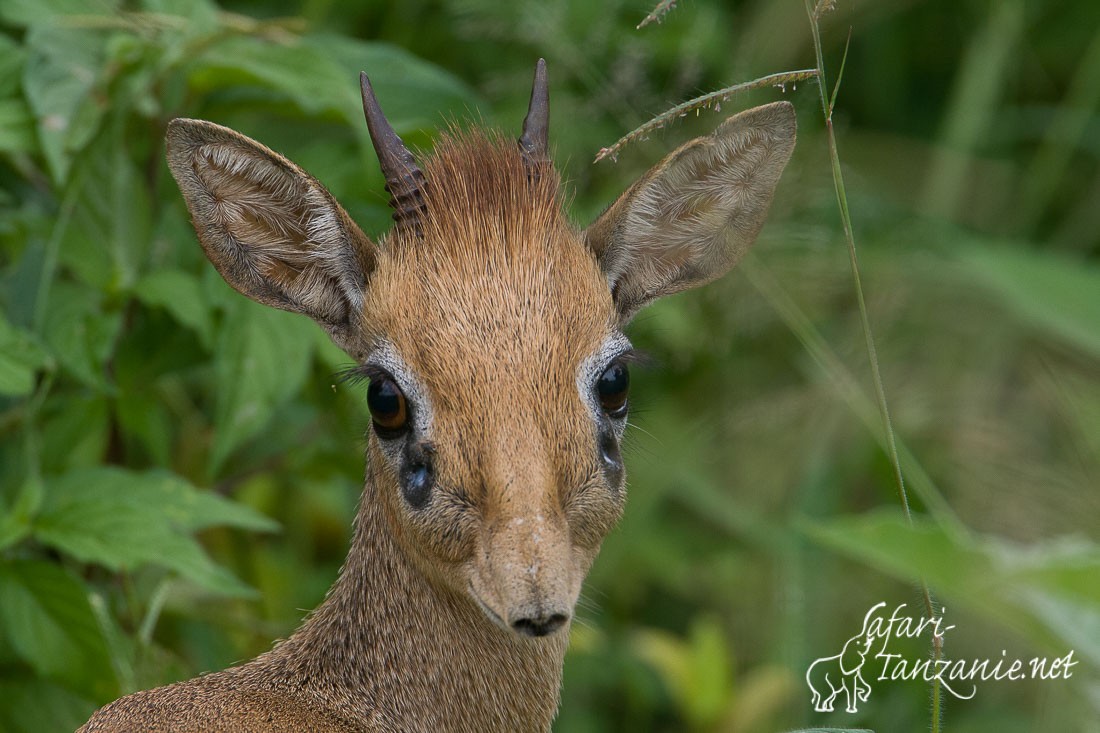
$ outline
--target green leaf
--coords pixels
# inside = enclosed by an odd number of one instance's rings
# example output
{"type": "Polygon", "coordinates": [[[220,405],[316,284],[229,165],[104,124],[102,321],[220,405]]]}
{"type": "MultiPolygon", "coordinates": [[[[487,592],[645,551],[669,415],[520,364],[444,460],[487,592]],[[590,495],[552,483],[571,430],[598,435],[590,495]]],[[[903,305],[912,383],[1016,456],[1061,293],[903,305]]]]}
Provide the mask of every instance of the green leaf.
{"type": "Polygon", "coordinates": [[[993,246],[974,244],[962,251],[962,263],[978,282],[999,295],[1005,304],[1024,320],[1096,357],[1100,356],[1100,268],[1086,261],[1073,259],[1057,253],[1007,245],[993,246]]]}
{"type": "Polygon", "coordinates": [[[5,35],[0,35],[0,97],[14,96],[19,94],[19,84],[26,55],[25,50],[12,39],[5,35]]]}
{"type": "Polygon", "coordinates": [[[218,9],[216,5],[208,0],[142,0],[141,6],[148,12],[160,15],[175,16],[187,19],[189,31],[209,32],[216,27],[218,20],[218,9]]]}
{"type": "Polygon", "coordinates": [[[101,467],[73,472],[48,482],[46,499],[34,526],[34,535],[40,541],[65,552],[83,562],[98,563],[116,571],[133,569],[149,564],[173,570],[213,592],[246,596],[249,590],[227,571],[214,564],[191,535],[195,531],[215,525],[226,525],[267,532],[277,527],[272,521],[245,506],[234,503],[212,493],[199,491],[180,478],[161,472],[135,473],[116,468],[101,467]]]}
{"type": "Polygon", "coordinates": [[[733,687],[733,673],[731,661],[728,654],[728,643],[721,627],[714,619],[704,618],[696,620],[691,629],[689,637],[690,649],[691,680],[686,701],[690,719],[702,726],[717,725],[729,706],[733,687]]]}
{"type": "Polygon", "coordinates": [[[81,726],[98,706],[94,702],[75,694],[60,686],[41,679],[8,679],[0,679],[0,720],[4,723],[3,730],[7,733],[41,733],[45,731],[72,731],[81,726]]]}
{"type": "Polygon", "coordinates": [[[135,287],[134,293],[138,299],[148,306],[164,308],[180,323],[192,329],[200,338],[203,344],[209,347],[212,342],[213,327],[211,319],[210,309],[203,294],[203,290],[197,278],[180,270],[158,270],[144,277],[135,287]]]}
{"type": "Polygon", "coordinates": [[[64,194],[66,200],[74,202],[72,213],[60,233],[59,259],[62,264],[99,292],[110,294],[130,287],[135,280],[147,246],[152,237],[151,210],[148,188],[128,148],[124,118],[114,115],[103,131],[73,163],[71,175],[64,194]]]}
{"type": "Polygon", "coordinates": [[[915,518],[912,527],[898,510],[886,509],[861,515],[837,518],[825,523],[806,524],[806,530],[810,536],[821,543],[867,563],[893,576],[916,582],[924,578],[944,592],[966,592],[975,595],[991,592],[998,581],[991,560],[969,540],[950,536],[946,530],[927,519],[915,518]]]}
{"type": "Polygon", "coordinates": [[[362,70],[367,71],[386,109],[387,117],[398,133],[438,125],[441,112],[458,111],[477,102],[474,93],[455,76],[393,45],[358,41],[339,36],[318,35],[304,37],[292,43],[277,43],[253,36],[235,36],[215,45],[196,60],[189,78],[192,87],[201,92],[243,85],[256,85],[270,90],[290,100],[305,114],[335,116],[358,129],[362,128],[362,109],[357,75],[362,70]]]}
{"type": "Polygon", "coordinates": [[[78,399],[71,393],[59,392],[50,396],[43,411],[44,415],[41,425],[41,462],[49,468],[51,473],[60,473],[76,468],[98,464],[102,462],[110,440],[110,400],[103,394],[84,394],[78,399]]]}
{"type": "Polygon", "coordinates": [[[215,526],[228,526],[255,531],[273,531],[278,529],[277,523],[247,506],[229,500],[215,493],[198,489],[185,480],[166,471],[133,472],[114,467],[98,467],[70,473],[50,482],[44,512],[85,502],[108,505],[124,505],[145,513],[157,513],[160,521],[166,522],[174,530],[195,531],[215,526]]]}
{"type": "Polygon", "coordinates": [[[1038,589],[1048,595],[1090,604],[1100,609],[1100,547],[1082,538],[1064,538],[1048,541],[1032,546],[1018,546],[999,541],[990,544],[989,550],[1008,577],[1008,583],[1038,589]]]}
{"type": "MultiPolygon", "coordinates": [[[[1066,600],[1043,593],[1023,589],[1019,595],[1019,602],[1045,624],[1047,628],[1057,629],[1059,638],[1081,658],[1088,660],[1094,668],[1100,666],[1100,609],[1095,606],[1066,600]]],[[[1065,650],[1058,650],[1059,655],[1065,650]]],[[[1095,575],[1092,582],[1095,586],[1095,575]]]]}
{"type": "Polygon", "coordinates": [[[27,36],[28,55],[25,65],[23,83],[26,96],[36,120],[39,141],[55,182],[60,183],[66,180],[73,155],[92,139],[108,107],[106,102],[94,99],[92,94],[100,75],[104,60],[103,34],[94,31],[57,25],[32,26],[27,36]]]}
{"type": "Polygon", "coordinates": [[[1064,654],[1068,648],[1100,665],[1100,638],[1082,639],[1078,632],[1082,628],[1100,628],[1100,592],[1095,579],[1100,576],[1100,546],[1084,539],[1061,539],[1022,546],[994,537],[973,537],[950,533],[927,518],[915,517],[911,527],[898,510],[882,510],[860,515],[804,525],[806,533],[815,540],[893,576],[911,582],[927,581],[933,591],[990,618],[1027,634],[1033,642],[1064,654]],[[1070,616],[1078,620],[1068,625],[1063,619],[1070,616]]]}
{"type": "Polygon", "coordinates": [[[41,481],[35,478],[28,478],[21,486],[11,507],[0,511],[0,550],[15,544],[20,541],[30,533],[32,521],[42,503],[43,489],[41,481]]]}
{"type": "Polygon", "coordinates": [[[303,42],[330,57],[341,70],[340,78],[345,85],[349,84],[355,101],[354,121],[357,130],[361,128],[361,102],[357,80],[360,71],[366,71],[392,125],[398,132],[437,127],[443,119],[466,113],[470,109],[478,109],[481,101],[474,90],[461,79],[445,69],[422,59],[396,45],[380,42],[367,42],[338,35],[312,35],[305,38],[303,42]]]}
{"type": "Polygon", "coordinates": [[[35,135],[34,118],[29,107],[24,100],[17,98],[0,100],[0,152],[14,152],[31,153],[37,151],[37,140],[35,135]]]}
{"type": "Polygon", "coordinates": [[[104,366],[113,350],[122,322],[120,313],[106,312],[97,293],[89,288],[62,281],[52,283],[43,326],[43,336],[62,366],[87,385],[101,391],[109,391],[110,387],[106,379],[104,366]]]}
{"type": "Polygon", "coordinates": [[[644,661],[657,672],[679,706],[684,708],[684,701],[689,692],[689,651],[685,642],[669,632],[659,629],[642,628],[635,631],[631,638],[631,646],[635,655],[644,661]]]}
{"type": "Polygon", "coordinates": [[[303,112],[310,115],[334,115],[350,125],[361,113],[361,102],[357,102],[358,88],[354,77],[346,78],[339,67],[325,54],[299,41],[278,43],[254,36],[232,36],[214,45],[196,60],[189,77],[190,86],[203,93],[234,86],[260,86],[290,100],[303,112]]]}
{"type": "Polygon", "coordinates": [[[696,620],[690,631],[688,639],[682,640],[665,631],[654,629],[646,629],[635,633],[631,642],[635,653],[650,664],[661,676],[685,717],[700,729],[714,727],[728,709],[732,697],[733,685],[732,665],[727,654],[727,642],[720,626],[711,619],[696,620]]]}
{"type": "Polygon", "coordinates": [[[215,473],[236,447],[259,432],[270,418],[275,407],[294,395],[305,382],[316,341],[313,331],[317,327],[305,317],[268,308],[239,297],[229,313],[219,335],[215,368],[217,389],[216,425],[216,441],[211,457],[211,468],[215,473]]]}
{"type": "Polygon", "coordinates": [[[27,103],[20,93],[19,84],[26,56],[26,51],[8,37],[0,34],[0,152],[34,152],[37,148],[37,140],[35,132],[34,117],[27,103]]]}
{"type": "Polygon", "coordinates": [[[52,364],[48,355],[34,340],[30,335],[9,324],[3,313],[0,311],[0,395],[20,396],[29,394],[34,388],[36,371],[52,364]]]}
{"type": "Polygon", "coordinates": [[[118,685],[109,661],[108,648],[91,608],[83,585],[54,564],[37,561],[17,561],[0,565],[0,626],[19,656],[42,676],[62,682],[76,690],[85,691],[97,699],[108,698],[117,693],[118,685]]]}
{"type": "Polygon", "coordinates": [[[119,391],[124,398],[114,401],[114,415],[123,434],[139,442],[148,453],[155,465],[170,465],[173,460],[173,431],[176,419],[164,401],[164,395],[150,383],[138,387],[125,385],[120,382],[119,391]]]}
{"type": "Polygon", "coordinates": [[[110,14],[117,10],[118,4],[117,0],[97,0],[93,3],[86,0],[5,0],[0,6],[0,20],[10,25],[23,27],[37,24],[58,23],[59,16],[72,15],[110,14]]]}

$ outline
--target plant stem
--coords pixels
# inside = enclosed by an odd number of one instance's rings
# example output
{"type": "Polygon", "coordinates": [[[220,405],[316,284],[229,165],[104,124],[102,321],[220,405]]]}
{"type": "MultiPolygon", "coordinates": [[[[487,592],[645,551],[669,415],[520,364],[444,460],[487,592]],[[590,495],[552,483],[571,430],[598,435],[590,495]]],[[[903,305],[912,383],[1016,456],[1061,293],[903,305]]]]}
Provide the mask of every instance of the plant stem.
{"type": "MultiPolygon", "coordinates": [[[[859,264],[833,123],[833,110],[840,81],[830,100],[826,97],[825,70],[818,18],[809,0],[804,1],[811,29],[816,60],[819,94],[822,107],[834,185],[849,255],[854,287],[864,334],[873,384],[882,420],[888,454],[893,470],[899,500],[907,520],[912,524],[912,518],[884,387],[862,286],[859,264]]],[[[940,683],[938,677],[932,683],[932,733],[940,733],[941,704],[940,683]]],[[[927,617],[934,618],[933,602],[927,583],[922,579],[920,583],[927,617]]],[[[938,662],[942,655],[942,638],[933,638],[933,659],[938,662]]]]}
{"type": "Polygon", "coordinates": [[[660,0],[656,7],[635,27],[639,30],[653,22],[660,22],[663,18],[675,5],[676,0],[660,0]]]}
{"type": "Polygon", "coordinates": [[[723,88],[689,100],[675,106],[628,133],[610,146],[600,149],[593,162],[598,162],[609,157],[614,161],[622,148],[637,139],[644,138],[649,133],[661,128],[693,111],[697,112],[701,109],[712,107],[720,110],[720,104],[737,94],[756,89],[777,85],[785,90],[787,84],[795,85],[800,81],[816,78],[819,72],[813,68],[772,74],[750,81],[723,88]]]}

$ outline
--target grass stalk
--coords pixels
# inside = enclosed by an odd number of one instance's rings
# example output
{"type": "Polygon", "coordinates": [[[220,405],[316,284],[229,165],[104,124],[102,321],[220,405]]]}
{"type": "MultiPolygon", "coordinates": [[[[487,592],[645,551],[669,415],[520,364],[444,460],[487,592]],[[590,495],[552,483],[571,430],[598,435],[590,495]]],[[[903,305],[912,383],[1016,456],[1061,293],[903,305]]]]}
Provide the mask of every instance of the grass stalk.
{"type": "Polygon", "coordinates": [[[1065,174],[1087,136],[1089,126],[1096,117],[1100,102],[1100,29],[1098,29],[1071,79],[1064,103],[1055,108],[1040,146],[1023,179],[1024,192],[1021,198],[1022,211],[1021,227],[1024,231],[1040,235],[1039,227],[1043,217],[1059,194],[1059,187],[1066,178],[1065,174]]]}
{"type": "Polygon", "coordinates": [[[698,114],[701,109],[712,108],[719,112],[721,104],[736,95],[748,91],[768,87],[779,87],[785,89],[787,84],[795,85],[800,81],[816,78],[818,74],[817,69],[805,69],[768,75],[755,80],[726,87],[692,99],[675,106],[628,133],[610,146],[600,149],[593,162],[598,162],[608,157],[614,161],[623,147],[639,139],[644,139],[655,130],[662,128],[694,111],[698,114]]]}
{"type": "MultiPolygon", "coordinates": [[[[870,367],[874,390],[881,417],[887,451],[893,470],[899,500],[908,521],[912,524],[912,516],[878,360],[873,334],[864,296],[856,246],[833,123],[833,111],[840,83],[840,75],[830,100],[827,96],[825,69],[819,24],[820,10],[808,0],[804,1],[813,39],[819,93],[823,114],[835,191],[848,251],[854,286],[870,367]]],[[[932,682],[932,714],[931,733],[941,733],[941,696],[940,683],[938,678],[932,682]]],[[[930,619],[934,615],[933,601],[927,584],[922,578],[921,589],[926,613],[930,619]]],[[[942,639],[934,636],[932,644],[933,659],[938,662],[942,656],[942,639]]]]}
{"type": "MultiPolygon", "coordinates": [[[[799,341],[808,354],[849,408],[879,443],[883,451],[888,453],[889,449],[881,425],[881,412],[876,398],[869,394],[806,314],[777,279],[751,251],[739,266],[739,271],[764,298],[799,341]]],[[[912,490],[918,495],[933,519],[940,525],[957,537],[966,537],[968,532],[940,491],[903,440],[895,440],[903,474],[907,477],[906,491],[912,490]]]]}
{"type": "Polygon", "coordinates": [[[675,7],[676,0],[661,0],[655,7],[636,27],[638,30],[654,22],[660,23],[664,16],[675,7]]]}
{"type": "Polygon", "coordinates": [[[967,186],[973,175],[971,169],[976,150],[981,148],[984,140],[997,126],[997,110],[1006,85],[1012,80],[1011,69],[1020,45],[1020,36],[1024,32],[1027,13],[1023,0],[1004,0],[992,4],[987,23],[972,38],[960,64],[945,117],[939,145],[926,180],[921,205],[924,212],[932,216],[950,220],[955,218],[968,198],[967,186]]]}

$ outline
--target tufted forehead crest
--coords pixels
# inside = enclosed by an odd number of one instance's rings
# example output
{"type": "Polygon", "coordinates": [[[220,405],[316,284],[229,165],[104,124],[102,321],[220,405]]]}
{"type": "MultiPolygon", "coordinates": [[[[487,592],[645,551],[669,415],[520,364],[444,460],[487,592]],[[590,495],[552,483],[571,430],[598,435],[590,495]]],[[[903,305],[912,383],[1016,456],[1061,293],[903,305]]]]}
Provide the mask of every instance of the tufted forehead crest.
{"type": "Polygon", "coordinates": [[[425,191],[425,208],[421,232],[415,237],[397,229],[386,243],[393,252],[407,247],[419,251],[416,259],[422,259],[433,251],[444,258],[472,258],[474,267],[498,256],[515,257],[547,250],[549,235],[569,229],[562,208],[559,176],[552,166],[545,166],[538,177],[529,176],[529,165],[516,142],[497,133],[482,130],[462,131],[451,129],[439,140],[433,153],[424,163],[425,175],[429,183],[425,191]]]}

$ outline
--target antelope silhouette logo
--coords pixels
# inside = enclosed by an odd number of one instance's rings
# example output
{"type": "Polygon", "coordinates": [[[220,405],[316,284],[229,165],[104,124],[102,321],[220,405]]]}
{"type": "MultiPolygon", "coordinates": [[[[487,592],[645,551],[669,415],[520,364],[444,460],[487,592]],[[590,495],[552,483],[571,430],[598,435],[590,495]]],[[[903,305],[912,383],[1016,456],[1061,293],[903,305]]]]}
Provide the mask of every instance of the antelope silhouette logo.
{"type": "Polygon", "coordinates": [[[864,619],[861,631],[847,641],[839,654],[817,659],[807,668],[806,681],[811,693],[811,701],[816,712],[832,712],[837,697],[843,693],[846,698],[846,712],[858,713],[857,704],[868,700],[872,687],[863,679],[862,670],[874,638],[870,628],[872,615],[885,604],[880,603],[868,611],[864,619]]]}

